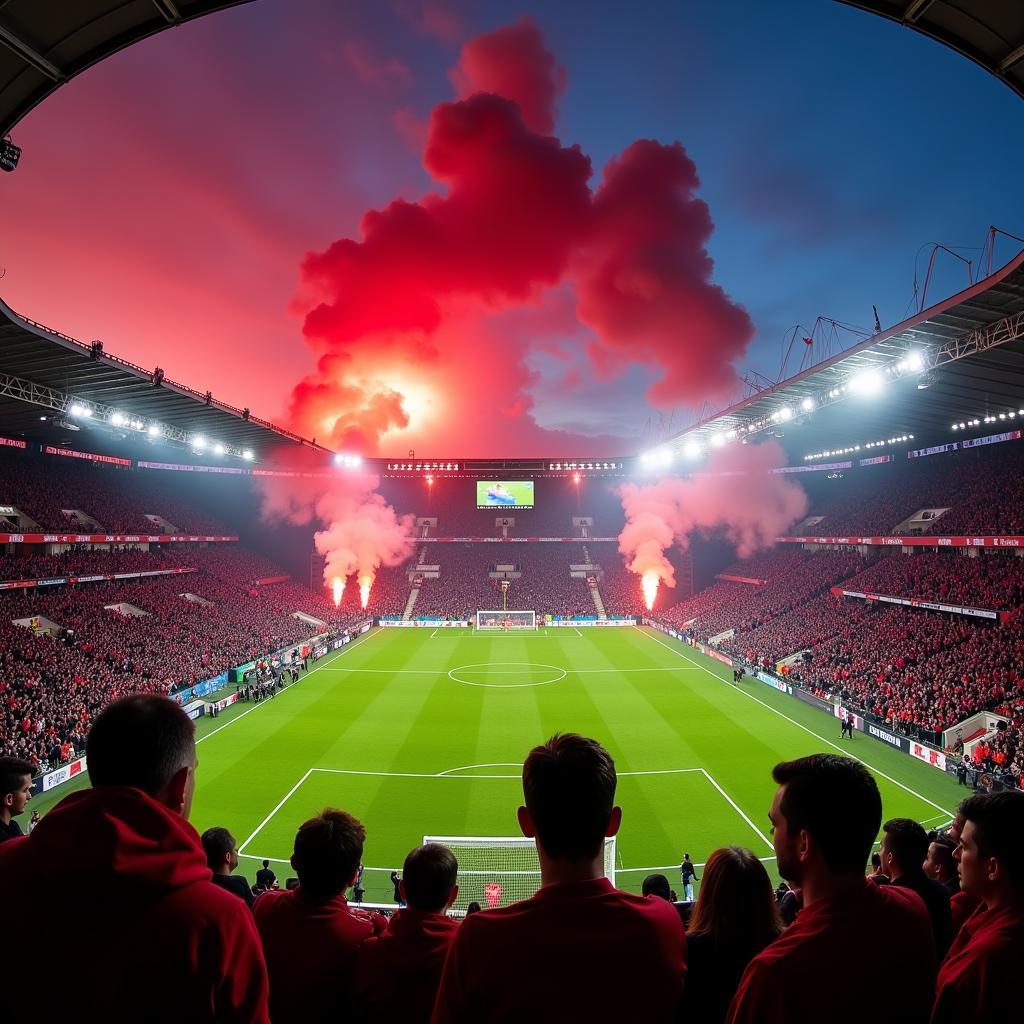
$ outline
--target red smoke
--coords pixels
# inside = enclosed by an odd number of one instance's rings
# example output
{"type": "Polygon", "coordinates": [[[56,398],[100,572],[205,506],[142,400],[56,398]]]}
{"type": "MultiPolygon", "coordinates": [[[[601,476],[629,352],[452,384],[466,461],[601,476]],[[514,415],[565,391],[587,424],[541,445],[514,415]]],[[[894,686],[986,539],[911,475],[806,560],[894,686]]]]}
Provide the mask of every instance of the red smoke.
{"type": "Polygon", "coordinates": [[[735,547],[740,558],[773,545],[775,538],[805,515],[808,503],[804,491],[786,475],[771,472],[788,464],[784,451],[775,441],[755,446],[736,445],[711,453],[706,471],[687,478],[670,478],[644,487],[626,483],[620,491],[627,522],[619,537],[619,547],[629,570],[640,575],[653,573],[669,587],[675,586],[674,569],[664,553],[674,543],[685,550],[694,532],[720,531],[735,547]]]}
{"type": "Polygon", "coordinates": [[[332,473],[320,469],[312,476],[256,477],[263,496],[262,511],[264,518],[284,520],[296,525],[305,525],[313,521],[325,524],[326,528],[315,533],[314,540],[317,550],[325,556],[324,581],[330,586],[336,578],[344,581],[355,572],[361,586],[368,580],[371,585],[379,566],[394,566],[406,560],[413,551],[412,531],[414,520],[412,515],[399,516],[376,491],[380,479],[374,475],[349,470],[332,473]]]}
{"type": "MultiPolygon", "coordinates": [[[[565,146],[551,134],[565,78],[532,21],[525,19],[467,42],[452,76],[461,98],[437,106],[430,117],[422,164],[440,189],[414,202],[402,198],[363,215],[360,239],[343,238],[303,261],[300,292],[319,300],[305,315],[303,334],[320,356],[316,371],[295,387],[289,408],[292,428],[329,445],[371,453],[425,445],[466,455],[509,448],[509,437],[549,455],[556,445],[583,455],[579,438],[564,439],[537,426],[532,414],[533,377],[526,364],[545,340],[509,337],[495,320],[503,310],[539,305],[550,290],[575,286],[579,319],[595,333],[584,354],[592,373],[608,376],[638,362],[656,376],[649,395],[656,404],[697,403],[726,393],[734,379],[731,363],[744,353],[753,331],[748,315],[710,281],[712,265],[705,248],[713,228],[707,206],[693,196],[699,180],[681,144],[635,143],[606,167],[600,189],[590,191],[591,161],[577,146],[565,146]]],[[[587,383],[572,373],[563,381],[567,388],[587,383]]]]}

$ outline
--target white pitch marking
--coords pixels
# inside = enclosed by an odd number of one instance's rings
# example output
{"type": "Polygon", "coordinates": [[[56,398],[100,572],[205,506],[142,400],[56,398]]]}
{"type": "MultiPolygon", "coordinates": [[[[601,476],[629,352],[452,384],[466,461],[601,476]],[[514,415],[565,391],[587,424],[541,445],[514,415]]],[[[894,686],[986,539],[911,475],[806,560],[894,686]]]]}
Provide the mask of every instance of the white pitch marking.
{"type": "Polygon", "coordinates": [[[238,848],[238,852],[241,853],[252,839],[261,831],[277,812],[298,789],[315,769],[310,768],[288,792],[246,840],[238,848]]]}
{"type": "Polygon", "coordinates": [[[701,772],[751,828],[762,840],[769,848],[774,849],[773,843],[754,823],[747,815],[711,775],[702,767],[701,772]]]}
{"type": "MultiPolygon", "coordinates": [[[[742,689],[731,687],[733,691],[744,695],[842,754],[860,762],[876,774],[952,818],[954,813],[937,804],[853,754],[848,749],[841,747],[753,695],[742,689]]],[[[722,683],[726,682],[715,673],[693,661],[680,651],[665,643],[652,634],[646,632],[638,626],[634,626],[640,633],[669,650],[685,660],[698,667],[722,683]]]]}

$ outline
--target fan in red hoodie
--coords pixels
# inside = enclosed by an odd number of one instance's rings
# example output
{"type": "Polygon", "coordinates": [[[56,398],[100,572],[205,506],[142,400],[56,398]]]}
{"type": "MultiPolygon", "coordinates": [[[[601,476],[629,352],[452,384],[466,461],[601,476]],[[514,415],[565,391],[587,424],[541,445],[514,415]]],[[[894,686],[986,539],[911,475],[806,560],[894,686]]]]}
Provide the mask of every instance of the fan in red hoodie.
{"type": "Polygon", "coordinates": [[[367,940],[359,949],[355,979],[356,1002],[363,1017],[379,1024],[429,1024],[448,949],[458,930],[458,923],[445,914],[458,896],[457,875],[458,863],[451,851],[441,844],[426,844],[413,850],[405,860],[399,887],[406,906],[393,917],[382,935],[367,940]]]}
{"type": "Polygon", "coordinates": [[[0,889],[4,894],[4,913],[22,949],[36,952],[18,958],[19,985],[8,989],[4,1011],[16,1020],[19,999],[37,1003],[40,996],[91,1020],[133,1020],[173,1024],[204,1022],[266,1024],[268,991],[265,965],[251,914],[239,899],[213,885],[199,837],[187,821],[194,789],[196,758],[193,724],[178,704],[156,695],[135,695],[111,705],[97,718],[87,742],[88,771],[94,788],[71,795],[46,815],[29,836],[0,846],[0,889]],[[57,935],[68,935],[56,950],[52,944],[57,935]]]}
{"type": "Polygon", "coordinates": [[[962,890],[984,904],[964,923],[940,968],[931,1024],[980,1024],[1003,1019],[1020,1000],[1019,972],[1024,960],[1024,794],[1013,790],[971,797],[960,806],[964,822],[955,856],[959,862],[962,890]]]}

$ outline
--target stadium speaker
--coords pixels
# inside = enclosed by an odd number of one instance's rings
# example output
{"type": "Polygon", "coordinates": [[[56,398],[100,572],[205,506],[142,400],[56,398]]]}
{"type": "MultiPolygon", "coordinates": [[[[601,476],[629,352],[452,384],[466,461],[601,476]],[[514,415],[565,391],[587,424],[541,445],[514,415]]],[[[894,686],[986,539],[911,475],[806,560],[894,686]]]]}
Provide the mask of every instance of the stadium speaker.
{"type": "Polygon", "coordinates": [[[9,138],[0,139],[0,169],[6,172],[13,172],[18,165],[22,150],[11,142],[9,138]]]}

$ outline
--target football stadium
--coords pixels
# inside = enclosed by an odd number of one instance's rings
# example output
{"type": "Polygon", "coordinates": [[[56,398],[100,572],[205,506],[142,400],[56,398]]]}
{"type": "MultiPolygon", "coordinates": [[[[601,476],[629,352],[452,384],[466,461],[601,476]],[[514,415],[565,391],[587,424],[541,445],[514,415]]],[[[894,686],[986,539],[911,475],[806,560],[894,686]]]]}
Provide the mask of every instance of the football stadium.
{"type": "Polygon", "coordinates": [[[998,0],[749,4],[738,26],[711,5],[642,4],[585,33],[573,14],[429,0],[380,5],[184,0],[8,0],[0,19],[0,383],[0,906],[20,962],[6,1001],[17,1020],[43,1005],[108,1021],[582,1021],[610,1011],[643,1021],[744,1022],[1005,1022],[1019,1004],[1024,920],[1024,215],[1014,180],[1024,85],[1024,9],[998,0]],[[779,140],[837,138],[871,125],[871,164],[854,182],[844,161],[795,164],[779,140]],[[724,60],[737,79],[691,109],[681,96],[724,60]],[[923,237],[907,294],[882,246],[914,247],[923,237]],[[808,97],[787,56],[810,50],[821,97],[808,97]],[[809,300],[837,311],[781,330],[809,300]],[[978,169],[973,144],[1014,137],[978,169]],[[985,223],[980,247],[941,236],[985,223]]]}

